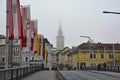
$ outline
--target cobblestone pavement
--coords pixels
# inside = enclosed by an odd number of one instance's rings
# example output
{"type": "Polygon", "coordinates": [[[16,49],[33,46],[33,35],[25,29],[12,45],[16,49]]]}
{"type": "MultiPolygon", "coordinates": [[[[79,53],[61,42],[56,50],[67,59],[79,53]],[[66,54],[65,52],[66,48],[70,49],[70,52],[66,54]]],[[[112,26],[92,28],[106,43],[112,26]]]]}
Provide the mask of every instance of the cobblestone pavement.
{"type": "Polygon", "coordinates": [[[40,71],[35,73],[34,73],[22,79],[23,80],[58,80],[56,78],[55,71],[40,71]]]}

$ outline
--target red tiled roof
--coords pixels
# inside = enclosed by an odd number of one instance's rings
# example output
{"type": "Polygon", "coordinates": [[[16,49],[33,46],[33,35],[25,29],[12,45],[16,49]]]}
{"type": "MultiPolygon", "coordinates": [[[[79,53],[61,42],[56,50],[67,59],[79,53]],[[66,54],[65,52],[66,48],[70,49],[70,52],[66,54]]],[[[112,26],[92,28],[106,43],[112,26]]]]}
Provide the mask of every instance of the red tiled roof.
{"type": "Polygon", "coordinates": [[[88,45],[90,44],[88,43],[84,43],[80,45],[79,48],[80,49],[85,50],[89,49],[89,45],[90,47],[90,49],[99,50],[105,50],[103,49],[109,50],[113,50],[114,47],[114,50],[120,50],[120,44],[116,43],[118,44],[113,44],[109,43],[111,44],[107,43],[108,44],[104,43],[96,43],[88,45]]]}

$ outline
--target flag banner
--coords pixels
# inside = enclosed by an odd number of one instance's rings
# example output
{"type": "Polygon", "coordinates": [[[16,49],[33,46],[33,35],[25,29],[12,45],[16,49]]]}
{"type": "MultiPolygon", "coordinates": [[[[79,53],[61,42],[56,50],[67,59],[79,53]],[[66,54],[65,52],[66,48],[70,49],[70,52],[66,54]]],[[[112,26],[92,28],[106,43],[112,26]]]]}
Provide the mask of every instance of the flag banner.
{"type": "Polygon", "coordinates": [[[45,61],[47,64],[48,56],[48,49],[46,47],[45,52],[45,61]]]}
{"type": "Polygon", "coordinates": [[[21,6],[22,22],[23,26],[23,36],[22,43],[22,47],[28,47],[26,48],[30,49],[31,38],[30,40],[31,36],[30,25],[31,16],[30,15],[30,6],[21,6]]]}
{"type": "Polygon", "coordinates": [[[41,55],[42,51],[42,35],[40,35],[40,54],[38,55],[41,55]]]}
{"type": "Polygon", "coordinates": [[[34,20],[34,45],[33,49],[34,53],[37,53],[37,46],[36,48],[37,44],[37,33],[38,35],[37,30],[37,25],[38,27],[37,22],[37,20],[34,20]]]}
{"type": "Polygon", "coordinates": [[[40,43],[41,47],[40,45],[41,49],[40,47],[41,52],[40,50],[40,54],[42,57],[43,60],[44,48],[43,44],[44,46],[43,41],[44,37],[41,33],[40,38],[41,38],[40,43]]]}
{"type": "Polygon", "coordinates": [[[37,54],[40,55],[41,53],[41,35],[38,34],[37,39],[37,54]]]}
{"type": "Polygon", "coordinates": [[[34,32],[34,21],[30,21],[30,25],[31,33],[31,42],[30,51],[33,51],[34,41],[34,35],[35,37],[34,32]]]}
{"type": "Polygon", "coordinates": [[[38,33],[37,38],[37,54],[40,55],[40,50],[41,52],[40,48],[41,44],[40,43],[40,38],[41,40],[40,36],[41,37],[38,33]]]}
{"type": "Polygon", "coordinates": [[[8,8],[8,22],[9,32],[8,36],[9,34],[9,40],[17,39],[21,39],[22,37],[22,22],[20,8],[20,4],[19,0],[8,0],[8,6],[7,4],[8,8]]]}

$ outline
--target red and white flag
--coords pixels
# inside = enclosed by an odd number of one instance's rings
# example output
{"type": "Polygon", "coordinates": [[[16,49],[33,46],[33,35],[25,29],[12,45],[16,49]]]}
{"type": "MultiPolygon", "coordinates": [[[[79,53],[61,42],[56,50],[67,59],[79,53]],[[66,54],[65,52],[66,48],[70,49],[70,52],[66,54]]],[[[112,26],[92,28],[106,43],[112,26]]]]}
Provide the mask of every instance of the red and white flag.
{"type": "Polygon", "coordinates": [[[30,50],[32,53],[36,53],[37,51],[37,20],[31,20],[30,23],[31,35],[31,43],[30,50]]]}
{"type": "Polygon", "coordinates": [[[9,32],[8,36],[9,34],[9,38],[10,40],[17,39],[21,39],[22,37],[22,22],[20,10],[20,4],[19,0],[8,0],[8,6],[7,4],[8,8],[8,22],[9,32]]]}
{"type": "Polygon", "coordinates": [[[34,20],[34,45],[33,49],[34,53],[37,53],[37,33],[38,35],[37,30],[37,25],[38,27],[37,23],[38,25],[37,20],[34,20]]]}
{"type": "Polygon", "coordinates": [[[34,29],[34,21],[30,21],[30,25],[31,33],[31,42],[30,51],[33,51],[34,41],[35,34],[34,29]]]}
{"type": "Polygon", "coordinates": [[[23,33],[22,46],[25,47],[30,48],[30,35],[31,35],[30,31],[31,33],[30,28],[30,22],[31,18],[30,13],[30,6],[29,5],[27,6],[22,6],[21,9],[22,19],[23,29],[23,33]]]}

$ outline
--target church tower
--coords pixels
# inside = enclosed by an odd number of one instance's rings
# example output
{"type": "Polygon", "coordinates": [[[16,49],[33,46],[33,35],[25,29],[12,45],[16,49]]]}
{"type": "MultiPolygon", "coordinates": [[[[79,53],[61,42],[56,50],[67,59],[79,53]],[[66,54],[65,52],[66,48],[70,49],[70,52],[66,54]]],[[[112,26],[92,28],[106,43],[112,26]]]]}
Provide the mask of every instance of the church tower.
{"type": "Polygon", "coordinates": [[[58,50],[62,50],[64,47],[64,38],[62,30],[61,23],[59,23],[59,27],[58,34],[56,38],[56,46],[58,50]]]}

